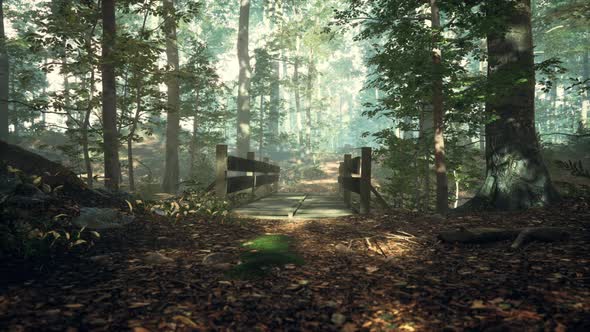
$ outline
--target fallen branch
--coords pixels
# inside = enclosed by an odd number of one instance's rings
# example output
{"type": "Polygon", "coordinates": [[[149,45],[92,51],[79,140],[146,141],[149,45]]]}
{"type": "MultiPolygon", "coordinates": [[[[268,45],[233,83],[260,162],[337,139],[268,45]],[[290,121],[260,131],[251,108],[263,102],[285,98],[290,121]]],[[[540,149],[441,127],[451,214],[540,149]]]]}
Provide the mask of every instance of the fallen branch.
{"type": "Polygon", "coordinates": [[[531,241],[552,242],[565,240],[570,237],[568,230],[564,228],[554,227],[533,227],[535,228],[513,229],[481,228],[474,228],[470,229],[462,228],[458,230],[441,232],[438,237],[441,241],[451,243],[471,243],[478,244],[516,239],[511,246],[512,249],[518,249],[527,243],[531,241]]]}

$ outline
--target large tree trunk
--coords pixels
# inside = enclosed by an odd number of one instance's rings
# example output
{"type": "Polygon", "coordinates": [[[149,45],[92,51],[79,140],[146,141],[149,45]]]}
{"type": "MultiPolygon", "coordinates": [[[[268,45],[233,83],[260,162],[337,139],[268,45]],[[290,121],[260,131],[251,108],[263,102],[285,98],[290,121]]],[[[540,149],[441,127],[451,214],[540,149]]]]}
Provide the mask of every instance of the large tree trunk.
{"type": "Polygon", "coordinates": [[[9,67],[8,54],[6,48],[6,36],[4,27],[4,23],[3,0],[0,0],[0,140],[8,141],[9,131],[9,112],[8,108],[9,88],[9,67]]]}
{"type": "MultiPolygon", "coordinates": [[[[534,66],[530,0],[519,0],[514,9],[506,16],[507,32],[503,35],[492,33],[487,37],[488,53],[488,78],[490,90],[486,104],[486,111],[496,119],[486,125],[486,179],[476,197],[466,204],[466,208],[482,208],[508,210],[524,209],[535,206],[543,206],[554,202],[558,199],[558,195],[551,182],[550,177],[541,155],[540,147],[535,129],[534,114],[535,75],[534,66]]],[[[493,6],[488,9],[494,11],[493,6]]]]}
{"type": "Polygon", "coordinates": [[[180,99],[178,78],[179,60],[176,31],[174,0],[163,0],[165,19],[164,27],[166,36],[166,47],[167,63],[172,71],[168,76],[166,82],[168,93],[168,102],[166,140],[166,152],[165,169],[162,187],[163,191],[169,193],[176,193],[179,185],[179,138],[180,118],[179,109],[180,99]]]}
{"type": "MultiPolygon", "coordinates": [[[[447,213],[448,208],[448,182],[445,158],[444,121],[443,89],[442,58],[441,49],[436,47],[433,51],[433,66],[434,76],[432,96],[434,132],[434,151],[435,161],[436,183],[436,211],[441,214],[447,213]]],[[[435,31],[441,29],[440,15],[437,0],[430,0],[431,4],[431,15],[432,27],[435,31]]]]}
{"type": "Polygon", "coordinates": [[[116,37],[115,0],[102,0],[103,29],[102,50],[102,87],[103,91],[102,98],[102,109],[104,152],[105,184],[105,188],[115,191],[119,189],[119,184],[120,166],[118,153],[119,149],[117,130],[116,95],[116,88],[115,63],[113,47],[115,43],[116,37]]]}
{"type": "Polygon", "coordinates": [[[245,158],[250,148],[251,129],[250,126],[250,97],[251,73],[249,51],[249,32],[250,0],[240,0],[239,30],[237,47],[238,51],[239,71],[237,117],[237,155],[245,158]]]}

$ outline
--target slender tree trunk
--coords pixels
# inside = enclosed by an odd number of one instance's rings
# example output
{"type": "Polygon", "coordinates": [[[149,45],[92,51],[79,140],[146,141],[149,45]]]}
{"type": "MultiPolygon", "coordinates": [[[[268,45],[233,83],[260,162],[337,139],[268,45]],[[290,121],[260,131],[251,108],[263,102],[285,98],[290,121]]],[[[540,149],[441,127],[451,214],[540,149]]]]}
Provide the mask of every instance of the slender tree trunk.
{"type": "MultiPolygon", "coordinates": [[[[269,134],[271,135],[273,143],[270,145],[271,150],[276,150],[276,144],[273,142],[278,141],[280,122],[280,99],[281,101],[280,93],[280,63],[278,59],[275,59],[272,64],[273,71],[272,72],[270,105],[269,122],[269,134]]],[[[280,0],[272,3],[272,10],[270,19],[271,25],[271,31],[275,31],[278,26],[277,22],[278,20],[278,12],[280,9],[280,0]]]]}
{"type": "Polygon", "coordinates": [[[300,84],[299,69],[300,61],[296,54],[294,66],[294,70],[293,81],[294,85],[295,105],[296,117],[295,115],[296,129],[299,140],[300,145],[302,141],[301,125],[299,120],[301,113],[301,107],[300,84]]]}
{"type": "Polygon", "coordinates": [[[250,148],[251,129],[250,124],[250,98],[251,72],[249,52],[249,38],[250,4],[250,0],[240,0],[239,30],[237,47],[238,51],[239,70],[237,119],[237,152],[240,157],[245,157],[250,148]]]}
{"type": "MultiPolygon", "coordinates": [[[[588,118],[590,110],[590,91],[586,90],[582,103],[581,125],[585,128],[588,128],[588,118]]],[[[584,51],[583,60],[583,76],[582,80],[590,80],[590,50],[587,43],[584,51]]],[[[586,38],[588,44],[590,38],[586,38]]],[[[590,85],[590,81],[586,83],[590,85]]]]}
{"type": "MultiPolygon", "coordinates": [[[[92,160],[90,156],[89,141],[89,136],[90,120],[93,108],[94,108],[93,101],[95,93],[95,68],[93,64],[90,65],[90,77],[88,83],[88,105],[81,121],[82,143],[83,158],[87,176],[87,184],[91,189],[93,186],[94,178],[92,160]]],[[[98,24],[98,16],[94,21],[90,32],[86,35],[84,47],[85,51],[88,56],[95,56],[92,47],[93,38],[98,24]]],[[[48,61],[46,57],[44,61],[48,61]]]]}
{"type": "Polygon", "coordinates": [[[311,50],[309,57],[308,73],[307,84],[307,96],[306,119],[306,133],[305,137],[306,153],[311,153],[312,149],[311,139],[312,123],[313,84],[314,77],[315,73],[315,62],[313,50],[311,50]]]}
{"type": "Polygon", "coordinates": [[[117,131],[116,92],[115,60],[113,50],[116,38],[115,0],[102,0],[103,31],[102,48],[102,110],[103,130],[104,152],[105,186],[107,189],[115,191],[119,189],[119,182],[120,166],[118,153],[119,145],[117,131]]]}
{"type": "Polygon", "coordinates": [[[85,113],[82,128],[82,141],[83,155],[84,161],[87,177],[87,184],[91,189],[93,186],[93,172],[92,161],[90,156],[89,145],[89,135],[90,119],[93,107],[93,98],[95,91],[95,74],[94,67],[92,67],[91,72],[89,84],[89,101],[87,109],[85,113]]]}
{"type": "Polygon", "coordinates": [[[3,0],[0,0],[0,140],[8,141],[9,132],[9,111],[8,107],[9,89],[9,66],[8,55],[6,47],[6,36],[4,26],[4,21],[3,0]]]}
{"type": "MultiPolygon", "coordinates": [[[[441,49],[436,47],[433,51],[433,66],[434,76],[432,100],[433,101],[434,137],[434,146],[436,181],[436,211],[441,214],[445,214],[448,209],[448,182],[445,158],[444,125],[443,85],[443,79],[442,56],[441,49]]],[[[440,15],[437,0],[430,0],[431,4],[431,14],[432,28],[438,32],[441,28],[440,15]]],[[[438,34],[434,37],[438,40],[438,34]]]]}
{"type": "Polygon", "coordinates": [[[259,128],[260,132],[259,139],[259,156],[263,157],[262,156],[262,152],[264,143],[264,95],[261,94],[260,99],[260,115],[259,128]]]}
{"type": "MultiPolygon", "coordinates": [[[[558,199],[558,195],[551,182],[549,174],[542,158],[534,121],[534,107],[535,79],[530,0],[517,0],[516,9],[509,12],[507,31],[505,35],[490,33],[487,38],[488,50],[488,78],[491,90],[486,103],[486,111],[495,116],[495,120],[486,125],[486,179],[477,196],[465,205],[465,209],[477,209],[486,208],[490,209],[513,210],[546,205],[554,202],[558,199]]],[[[488,9],[492,15],[499,15],[491,5],[488,9]]]]}
{"type": "Polygon", "coordinates": [[[196,160],[198,149],[198,136],[199,120],[198,122],[200,99],[200,88],[197,83],[195,94],[195,113],[193,117],[192,136],[190,147],[190,173],[191,177],[195,177],[197,172],[196,165],[196,160]]]}
{"type": "MultiPolygon", "coordinates": [[[[136,109],[129,133],[127,139],[127,149],[128,171],[128,176],[129,190],[134,193],[135,189],[135,179],[134,166],[133,143],[134,138],[142,111],[142,102],[143,80],[140,76],[139,70],[134,68],[133,73],[135,80],[137,84],[135,91],[135,97],[136,109]]],[[[140,31],[140,35],[143,39],[146,24],[149,13],[147,10],[144,16],[142,26],[140,31]]]]}
{"type": "Polygon", "coordinates": [[[171,193],[177,193],[179,185],[179,141],[180,119],[179,106],[180,100],[178,76],[179,64],[179,58],[176,31],[174,0],[163,0],[165,16],[164,28],[166,36],[166,47],[167,63],[171,70],[167,78],[166,83],[168,92],[167,113],[166,148],[166,153],[165,168],[162,187],[164,192],[171,193]]]}
{"type": "Polygon", "coordinates": [[[140,80],[136,89],[136,109],[127,140],[127,150],[128,170],[128,174],[129,190],[133,192],[135,189],[135,182],[133,146],[133,142],[135,134],[137,130],[138,125],[140,116],[142,112],[142,83],[140,80]]]}
{"type": "MultiPolygon", "coordinates": [[[[67,49],[65,41],[63,47],[61,56],[62,64],[63,86],[64,100],[64,104],[63,102],[65,112],[69,113],[73,112],[71,105],[70,92],[69,73],[68,64],[67,49]]],[[[71,121],[67,121],[67,127],[70,129],[75,130],[74,123],[71,121]]],[[[75,115],[71,117],[79,118],[75,115]]]]}

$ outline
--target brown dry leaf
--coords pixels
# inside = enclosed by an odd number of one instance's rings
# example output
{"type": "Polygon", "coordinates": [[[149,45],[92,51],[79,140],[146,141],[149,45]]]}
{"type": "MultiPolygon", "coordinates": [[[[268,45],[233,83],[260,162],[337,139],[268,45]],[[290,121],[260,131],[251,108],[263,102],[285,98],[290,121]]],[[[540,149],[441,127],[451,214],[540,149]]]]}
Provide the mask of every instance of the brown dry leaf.
{"type": "Polygon", "coordinates": [[[564,325],[560,323],[557,323],[557,325],[554,330],[554,332],[565,332],[567,331],[567,327],[564,325]]]}
{"type": "Polygon", "coordinates": [[[177,315],[173,317],[173,320],[178,321],[191,328],[198,328],[198,325],[189,318],[185,316],[179,315],[177,315]]]}
{"type": "Polygon", "coordinates": [[[514,310],[509,313],[509,320],[533,320],[537,321],[543,319],[542,315],[541,315],[536,312],[525,310],[514,310]]]}
{"type": "Polygon", "coordinates": [[[354,332],[358,331],[358,327],[353,323],[347,323],[342,327],[341,332],[354,332]]]}
{"type": "Polygon", "coordinates": [[[151,331],[143,327],[135,327],[131,330],[134,332],[149,332],[151,331]]]}
{"type": "Polygon", "coordinates": [[[470,307],[470,309],[486,309],[490,308],[488,306],[484,304],[484,301],[480,300],[477,300],[473,301],[470,307]]]}
{"type": "Polygon", "coordinates": [[[375,266],[366,266],[365,268],[367,272],[367,273],[371,274],[375,272],[379,271],[379,268],[375,266]]]}
{"type": "Polygon", "coordinates": [[[148,306],[152,303],[148,302],[133,302],[127,307],[130,309],[134,309],[143,307],[148,306]]]}

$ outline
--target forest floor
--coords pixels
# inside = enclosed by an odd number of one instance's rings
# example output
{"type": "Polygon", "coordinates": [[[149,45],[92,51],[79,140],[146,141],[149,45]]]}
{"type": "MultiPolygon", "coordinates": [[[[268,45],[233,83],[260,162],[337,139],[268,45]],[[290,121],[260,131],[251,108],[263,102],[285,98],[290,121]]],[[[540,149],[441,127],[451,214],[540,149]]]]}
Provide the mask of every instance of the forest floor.
{"type": "MultiPolygon", "coordinates": [[[[0,284],[0,330],[118,331],[122,330],[145,331],[231,330],[240,331],[441,331],[590,331],[590,240],[588,236],[590,214],[587,200],[578,200],[556,208],[514,213],[475,214],[444,219],[402,211],[364,217],[358,216],[317,221],[298,221],[238,220],[221,224],[195,220],[173,223],[161,217],[138,218],[126,228],[104,232],[101,241],[81,256],[59,259],[42,271],[24,274],[24,267],[14,265],[12,281],[0,284]],[[574,235],[569,241],[555,243],[531,243],[519,251],[511,251],[508,241],[485,245],[448,245],[435,239],[438,232],[462,226],[513,227],[541,226],[569,227],[574,235]],[[288,253],[298,256],[292,263],[269,264],[254,275],[232,273],[238,262],[259,249],[250,244],[271,235],[280,235],[289,242],[288,253]],[[223,258],[220,264],[210,264],[211,253],[223,258]]],[[[270,250],[284,250],[271,243],[270,250]]]]}

